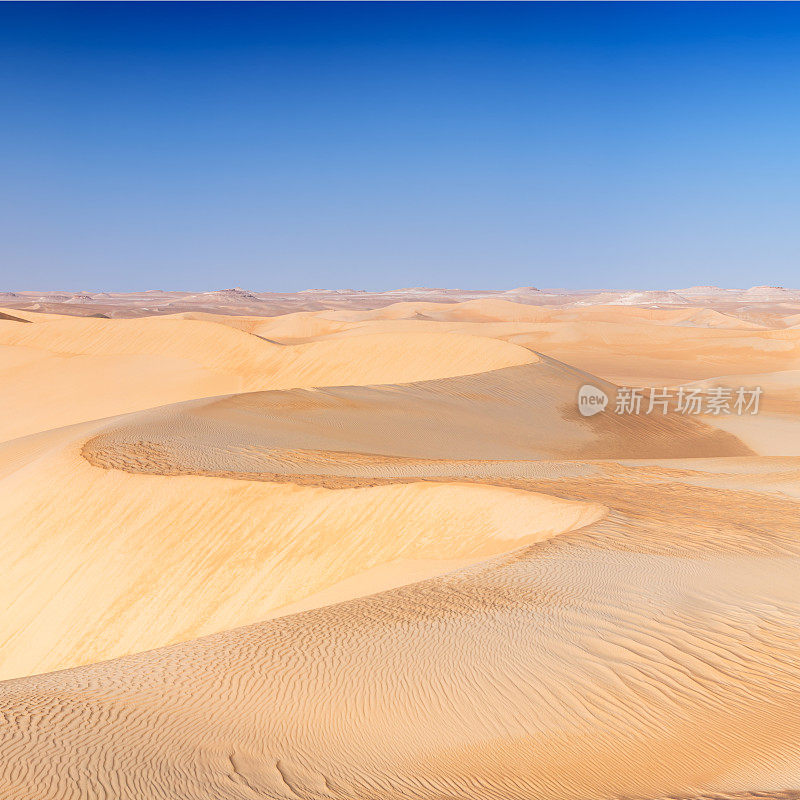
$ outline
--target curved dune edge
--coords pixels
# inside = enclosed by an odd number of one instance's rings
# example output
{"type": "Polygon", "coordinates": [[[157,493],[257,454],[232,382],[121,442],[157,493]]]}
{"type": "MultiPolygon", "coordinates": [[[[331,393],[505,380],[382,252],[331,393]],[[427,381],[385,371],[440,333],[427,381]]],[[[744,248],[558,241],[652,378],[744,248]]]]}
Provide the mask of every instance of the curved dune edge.
{"type": "Polygon", "coordinates": [[[11,610],[0,633],[8,644],[0,654],[0,676],[11,677],[92,662],[192,638],[318,604],[335,602],[438,574],[597,519],[608,505],[577,494],[559,507],[557,498],[537,497],[530,492],[552,493],[548,479],[598,472],[597,464],[486,460],[491,455],[525,454],[530,459],[570,445],[572,452],[661,454],[687,452],[721,455],[747,451],[733,437],[714,432],[691,420],[647,420],[645,424],[614,416],[586,423],[574,410],[575,392],[589,376],[545,357],[537,363],[468,376],[404,385],[245,395],[195,401],[84,425],[5,444],[2,465],[21,464],[0,483],[0,521],[8,531],[33,531],[21,558],[15,537],[8,536],[0,553],[11,566],[0,595],[11,610]],[[455,443],[478,451],[482,460],[415,459],[345,453],[258,451],[259,439],[299,441],[321,423],[351,442],[370,429],[386,437],[380,447],[445,447],[444,456],[455,443]],[[185,457],[196,447],[194,464],[153,460],[153,447],[185,457]],[[354,416],[328,421],[311,415],[314,408],[356,410],[354,416]],[[414,429],[418,419],[433,419],[440,444],[432,440],[433,428],[414,429]],[[227,470],[206,469],[217,457],[232,458],[227,470]],[[241,461],[248,453],[255,458],[255,471],[243,474],[241,461]],[[399,408],[412,415],[386,425],[399,408]],[[273,459],[276,472],[265,472],[263,459],[273,459]],[[479,432],[477,419],[490,421],[479,432]],[[325,488],[345,489],[341,497],[325,488]],[[314,474],[323,463],[327,475],[314,474]]]}
{"type": "Polygon", "coordinates": [[[430,576],[591,523],[606,513],[603,505],[570,501],[510,488],[458,483],[414,483],[337,491],[284,484],[185,476],[164,477],[105,470],[90,466],[80,455],[87,435],[97,424],[37,437],[25,447],[24,439],[11,443],[17,451],[17,468],[0,479],[0,554],[5,565],[0,602],[9,611],[0,618],[0,675],[7,678],[102,660],[187,639],[267,618],[272,611],[322,591],[327,603],[430,576]],[[28,531],[22,549],[14,531],[28,531]]]}
{"type": "Polygon", "coordinates": [[[151,317],[123,320],[29,315],[31,325],[0,319],[0,382],[4,383],[0,399],[0,442],[45,430],[182,401],[248,391],[315,386],[404,382],[455,376],[534,362],[538,357],[525,347],[492,338],[439,332],[368,332],[342,339],[283,346],[230,326],[204,320],[151,317]]]}
{"type": "MultiPolygon", "coordinates": [[[[135,797],[328,799],[437,798],[652,798],[780,792],[800,782],[800,673],[795,632],[800,613],[797,585],[800,536],[790,502],[758,496],[758,511],[735,531],[743,508],[729,508],[730,521],[708,511],[720,508],[720,498],[687,489],[679,498],[666,498],[650,520],[622,511],[573,532],[416,584],[113,661],[0,684],[0,702],[9,723],[0,768],[0,786],[10,798],[19,787],[34,787],[44,799],[87,796],[66,778],[79,768],[92,792],[115,786],[135,797]]],[[[663,487],[632,487],[640,502],[663,493],[663,487]]]]}
{"type": "Polygon", "coordinates": [[[398,385],[349,386],[248,393],[178,404],[118,419],[86,444],[83,455],[95,465],[132,472],[167,475],[198,474],[257,479],[296,475],[298,484],[327,475],[324,486],[353,485],[344,479],[459,477],[458,470],[471,470],[501,476],[528,475],[542,461],[645,457],[650,458],[753,455],[739,439],[685,415],[618,415],[610,411],[590,418],[579,415],[576,400],[580,387],[587,383],[603,387],[613,408],[616,386],[543,355],[534,363],[469,375],[398,385]],[[499,461],[514,462],[515,472],[499,468],[499,461]]]}

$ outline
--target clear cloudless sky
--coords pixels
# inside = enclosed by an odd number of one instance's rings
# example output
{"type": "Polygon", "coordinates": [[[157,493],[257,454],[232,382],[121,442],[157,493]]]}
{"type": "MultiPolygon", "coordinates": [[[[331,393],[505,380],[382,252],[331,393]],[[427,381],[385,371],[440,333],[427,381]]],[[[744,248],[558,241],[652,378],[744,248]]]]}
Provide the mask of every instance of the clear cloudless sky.
{"type": "Polygon", "coordinates": [[[675,288],[694,284],[800,286],[800,3],[760,3],[44,3],[0,3],[0,289],[208,289],[239,285],[258,290],[292,291],[311,287],[384,289],[415,285],[461,287],[675,288]]]}

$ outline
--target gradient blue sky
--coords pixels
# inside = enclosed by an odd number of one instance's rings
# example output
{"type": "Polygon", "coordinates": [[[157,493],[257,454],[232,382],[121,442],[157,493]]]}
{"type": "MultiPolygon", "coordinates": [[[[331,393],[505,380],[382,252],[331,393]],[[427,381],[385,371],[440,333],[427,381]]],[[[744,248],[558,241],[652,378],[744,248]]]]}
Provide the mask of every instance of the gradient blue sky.
{"type": "Polygon", "coordinates": [[[793,3],[584,4],[204,3],[4,3],[0,5],[0,289],[210,289],[238,284],[258,290],[292,291],[312,287],[388,288],[417,285],[463,287],[671,288],[692,285],[800,284],[800,5],[793,3]]]}

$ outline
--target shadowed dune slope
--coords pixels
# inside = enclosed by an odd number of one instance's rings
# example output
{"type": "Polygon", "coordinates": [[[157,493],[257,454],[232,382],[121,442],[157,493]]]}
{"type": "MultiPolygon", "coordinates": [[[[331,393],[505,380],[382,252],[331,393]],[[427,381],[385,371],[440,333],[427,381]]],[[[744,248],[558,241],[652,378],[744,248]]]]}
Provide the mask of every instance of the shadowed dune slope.
{"type": "MultiPolygon", "coordinates": [[[[291,451],[324,451],[331,466],[337,464],[336,452],[410,459],[447,460],[522,460],[746,455],[749,451],[741,442],[690,417],[661,413],[632,415],[614,413],[615,386],[545,356],[537,363],[474,375],[398,386],[348,387],[254,393],[173,406],[122,419],[87,444],[83,454],[96,465],[153,473],[227,473],[292,472],[291,451]],[[577,392],[586,382],[603,388],[611,399],[608,411],[585,419],[577,411],[577,392]]],[[[309,472],[306,463],[296,471],[309,472]]],[[[429,465],[435,475],[437,464],[429,465]]]]}
{"type": "Polygon", "coordinates": [[[21,316],[17,316],[5,313],[0,310],[0,321],[26,322],[30,321],[21,316]]]}

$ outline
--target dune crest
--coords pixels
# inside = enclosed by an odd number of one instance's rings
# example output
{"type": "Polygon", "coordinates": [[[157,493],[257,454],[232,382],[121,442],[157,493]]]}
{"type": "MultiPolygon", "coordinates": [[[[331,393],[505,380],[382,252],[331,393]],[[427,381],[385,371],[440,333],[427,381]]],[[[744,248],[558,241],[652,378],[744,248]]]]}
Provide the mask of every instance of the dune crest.
{"type": "Polygon", "coordinates": [[[536,356],[524,347],[484,337],[458,336],[426,331],[408,335],[369,332],[341,340],[285,346],[233,327],[202,320],[162,318],[115,320],[75,317],[59,317],[25,325],[0,319],[0,375],[14,376],[0,398],[0,442],[42,430],[200,397],[266,389],[413,381],[475,373],[534,361],[536,356]]]}
{"type": "MultiPolygon", "coordinates": [[[[9,532],[27,530],[22,560],[15,556],[19,546],[13,533],[0,541],[6,565],[0,603],[10,611],[0,620],[0,637],[5,643],[0,660],[0,676],[7,678],[115,657],[265,618],[269,612],[382,565],[388,586],[397,583],[390,565],[398,560],[420,564],[415,574],[426,577],[593,521],[604,513],[603,505],[562,500],[503,487],[428,483],[400,484],[339,491],[277,483],[184,476],[172,479],[91,467],[81,455],[86,426],[51,433],[52,445],[37,444],[38,452],[0,480],[0,527],[9,532]]],[[[10,443],[19,449],[25,440],[10,443]]]]}

